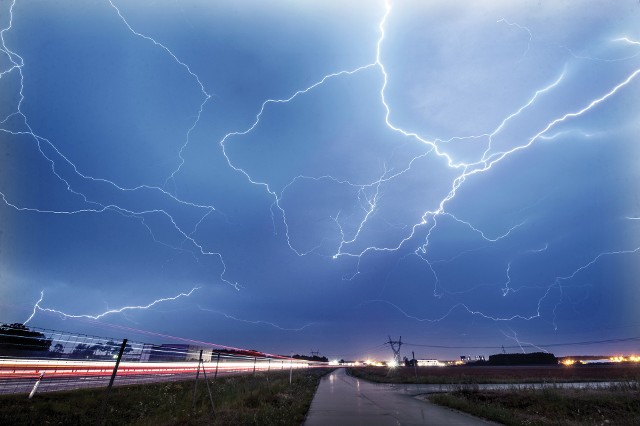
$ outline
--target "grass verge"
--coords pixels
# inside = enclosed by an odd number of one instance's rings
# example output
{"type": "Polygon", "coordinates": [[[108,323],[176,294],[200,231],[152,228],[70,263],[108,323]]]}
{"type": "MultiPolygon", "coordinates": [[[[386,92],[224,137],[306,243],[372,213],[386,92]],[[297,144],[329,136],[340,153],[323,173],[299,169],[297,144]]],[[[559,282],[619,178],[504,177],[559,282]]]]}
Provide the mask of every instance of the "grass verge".
{"type": "Polygon", "coordinates": [[[560,365],[548,366],[493,367],[485,366],[417,367],[400,367],[391,369],[383,367],[367,367],[349,368],[348,373],[354,376],[365,380],[382,383],[441,384],[495,384],[580,382],[625,381],[638,381],[640,377],[640,365],[608,365],[567,367],[560,365]]]}
{"type": "MultiPolygon", "coordinates": [[[[216,414],[211,413],[209,397],[203,378],[198,383],[195,411],[193,407],[194,381],[174,382],[114,387],[109,398],[107,424],[152,425],[298,425],[303,422],[321,377],[332,369],[310,369],[293,373],[293,382],[289,386],[289,372],[271,372],[268,376],[264,374],[220,377],[211,383],[216,414]]],[[[0,397],[0,424],[7,425],[49,424],[56,425],[93,425],[97,422],[106,388],[37,394],[32,400],[28,400],[26,395],[9,395],[0,397]]]]}
{"type": "Polygon", "coordinates": [[[637,383],[622,383],[603,388],[571,389],[552,388],[540,389],[514,389],[506,391],[481,391],[470,389],[463,389],[447,394],[432,394],[427,397],[432,402],[508,425],[636,425],[640,424],[640,388],[637,383]]]}

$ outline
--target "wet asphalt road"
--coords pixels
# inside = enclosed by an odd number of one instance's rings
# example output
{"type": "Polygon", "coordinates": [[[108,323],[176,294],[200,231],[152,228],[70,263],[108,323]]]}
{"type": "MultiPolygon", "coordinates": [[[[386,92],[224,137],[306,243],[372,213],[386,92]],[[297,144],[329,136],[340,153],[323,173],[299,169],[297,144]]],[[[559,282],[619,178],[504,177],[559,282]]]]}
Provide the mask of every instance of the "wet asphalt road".
{"type": "Polygon", "coordinates": [[[382,425],[493,425],[496,424],[478,418],[430,403],[415,396],[426,392],[421,386],[409,385],[405,386],[371,383],[346,375],[346,368],[340,368],[323,378],[313,399],[305,424],[307,426],[369,425],[373,426],[382,425]]]}

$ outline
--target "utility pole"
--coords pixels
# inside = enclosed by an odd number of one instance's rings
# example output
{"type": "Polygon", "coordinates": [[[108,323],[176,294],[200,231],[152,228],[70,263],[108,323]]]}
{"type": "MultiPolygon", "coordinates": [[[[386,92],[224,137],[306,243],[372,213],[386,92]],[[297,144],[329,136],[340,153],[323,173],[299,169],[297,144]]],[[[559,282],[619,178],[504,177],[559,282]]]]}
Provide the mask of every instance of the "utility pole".
{"type": "Polygon", "coordinates": [[[417,380],[417,360],[416,360],[414,351],[412,351],[412,361],[414,368],[414,373],[417,380]]]}
{"type": "Polygon", "coordinates": [[[398,341],[392,341],[390,335],[389,337],[389,341],[384,343],[390,345],[394,355],[394,362],[395,360],[396,365],[400,365],[400,350],[402,345],[401,336],[400,337],[398,341]]]}
{"type": "Polygon", "coordinates": [[[311,350],[310,352],[312,357],[319,357],[320,353],[319,349],[315,351],[311,350]]]}

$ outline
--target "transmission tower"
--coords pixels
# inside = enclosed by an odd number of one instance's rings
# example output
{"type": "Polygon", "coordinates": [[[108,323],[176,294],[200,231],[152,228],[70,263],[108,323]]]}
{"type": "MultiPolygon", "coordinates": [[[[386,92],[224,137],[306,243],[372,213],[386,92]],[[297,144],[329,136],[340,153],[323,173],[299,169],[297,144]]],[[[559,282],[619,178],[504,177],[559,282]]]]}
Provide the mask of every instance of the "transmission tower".
{"type": "Polygon", "coordinates": [[[389,344],[393,352],[394,356],[394,360],[397,365],[400,365],[400,350],[402,345],[401,336],[400,337],[398,341],[392,341],[390,336],[389,335],[389,340],[384,344],[389,344]]]}
{"type": "Polygon", "coordinates": [[[310,352],[312,357],[319,357],[320,353],[319,349],[315,351],[311,350],[310,352]]]}

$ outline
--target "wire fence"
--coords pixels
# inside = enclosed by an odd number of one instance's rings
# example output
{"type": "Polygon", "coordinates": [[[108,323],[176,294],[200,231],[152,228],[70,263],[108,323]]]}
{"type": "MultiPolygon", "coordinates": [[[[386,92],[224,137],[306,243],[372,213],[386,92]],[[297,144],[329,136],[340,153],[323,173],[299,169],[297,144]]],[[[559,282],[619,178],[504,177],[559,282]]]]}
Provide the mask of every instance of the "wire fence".
{"type": "Polygon", "coordinates": [[[249,350],[233,350],[210,346],[190,344],[154,344],[30,327],[19,324],[3,324],[0,328],[0,394],[13,394],[57,391],[108,386],[113,377],[114,386],[197,379],[199,373],[213,378],[224,375],[288,370],[326,366],[325,362],[271,355],[249,350]]]}

